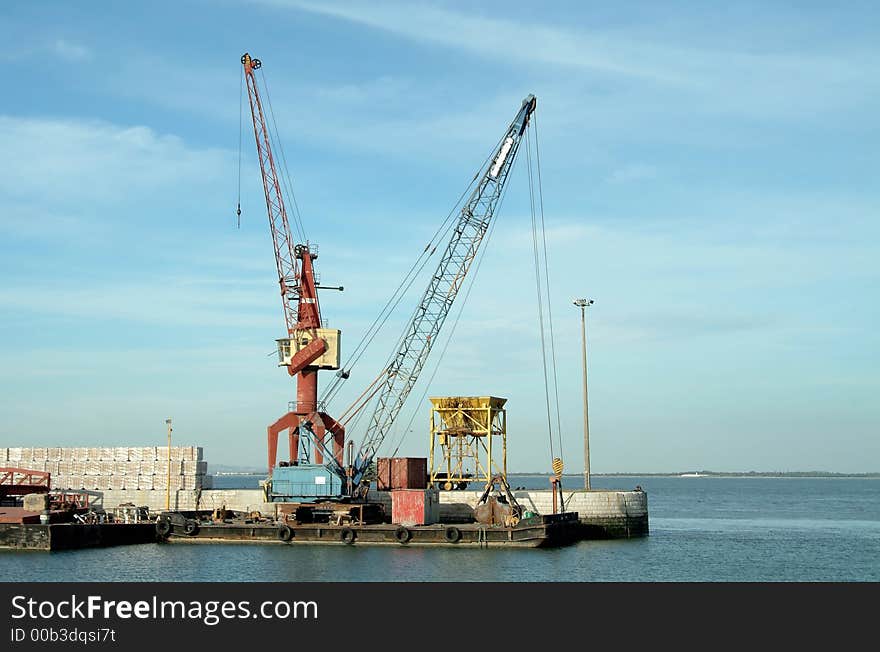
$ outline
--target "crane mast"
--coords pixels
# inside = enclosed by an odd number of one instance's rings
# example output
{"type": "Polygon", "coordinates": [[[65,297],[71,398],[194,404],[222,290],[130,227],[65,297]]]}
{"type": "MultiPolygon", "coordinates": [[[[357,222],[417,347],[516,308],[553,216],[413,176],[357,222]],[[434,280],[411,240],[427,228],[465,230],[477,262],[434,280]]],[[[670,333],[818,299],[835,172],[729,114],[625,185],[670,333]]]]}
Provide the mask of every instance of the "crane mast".
{"type": "Polygon", "coordinates": [[[462,209],[450,240],[422,298],[389,367],[363,441],[354,463],[353,475],[355,484],[360,481],[373,459],[416,382],[482,242],[502,193],[525,130],[536,105],[535,95],[529,95],[523,100],[521,108],[507,130],[496,153],[483,172],[479,182],[462,209]]]}

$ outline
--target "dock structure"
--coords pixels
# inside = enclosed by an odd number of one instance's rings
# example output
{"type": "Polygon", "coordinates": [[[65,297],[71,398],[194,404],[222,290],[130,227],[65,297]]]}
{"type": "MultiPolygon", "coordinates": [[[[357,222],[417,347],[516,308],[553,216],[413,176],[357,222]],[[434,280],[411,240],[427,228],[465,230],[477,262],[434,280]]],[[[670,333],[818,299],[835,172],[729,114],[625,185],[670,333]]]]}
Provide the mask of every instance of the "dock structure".
{"type": "MultiPolygon", "coordinates": [[[[77,491],[88,495],[88,507],[110,513],[121,508],[144,508],[154,515],[166,510],[194,514],[211,513],[220,510],[278,521],[284,517],[282,504],[270,501],[264,489],[212,489],[201,447],[181,446],[171,450],[173,470],[167,467],[168,450],[163,447],[27,448],[0,448],[0,464],[33,469],[49,476],[53,492],[77,491]],[[173,485],[169,492],[167,480],[170,474],[173,485]]],[[[26,517],[13,513],[13,496],[0,501],[0,530],[0,547],[22,547],[49,550],[144,541],[143,523],[130,530],[118,529],[123,523],[56,523],[50,514],[44,523],[38,511],[26,517]]],[[[578,539],[634,538],[649,535],[648,496],[637,487],[633,490],[562,490],[559,512],[577,513],[578,539]]],[[[455,524],[463,533],[475,528],[475,537],[480,537],[475,511],[483,490],[435,490],[437,518],[425,522],[437,524],[427,527],[436,529],[455,524]]],[[[554,516],[553,497],[551,490],[519,490],[512,491],[516,502],[533,515],[554,516]]],[[[384,507],[387,514],[393,513],[395,491],[392,486],[388,491],[371,490],[369,500],[384,507]]],[[[381,527],[360,537],[362,543],[383,542],[389,534],[381,527]]],[[[503,402],[477,408],[490,409],[484,425],[489,427],[503,402]]],[[[429,530],[413,538],[428,545],[436,535],[429,530]]],[[[315,533],[314,542],[328,542],[323,527],[320,534],[315,533]]],[[[255,539],[267,538],[271,534],[261,530],[254,535],[255,539]]],[[[408,475],[418,475],[409,464],[408,475]]],[[[531,544],[541,543],[539,535],[531,544]]]]}
{"type": "MultiPolygon", "coordinates": [[[[577,512],[581,523],[588,528],[591,538],[635,538],[649,535],[648,493],[636,490],[563,490],[562,495],[566,511],[577,512]]],[[[212,489],[199,491],[177,491],[171,509],[183,511],[211,511],[222,508],[243,513],[258,512],[267,516],[274,515],[279,504],[266,501],[261,489],[212,489]]],[[[439,491],[439,516],[441,523],[473,519],[473,511],[481,491],[439,491]]],[[[151,512],[157,513],[165,508],[164,491],[111,491],[103,491],[103,502],[108,508],[124,503],[148,506],[151,512]]],[[[517,490],[513,493],[524,508],[542,514],[552,513],[552,495],[550,490],[517,490]]],[[[387,511],[391,513],[392,499],[391,492],[370,492],[370,500],[385,504],[387,511]]]]}

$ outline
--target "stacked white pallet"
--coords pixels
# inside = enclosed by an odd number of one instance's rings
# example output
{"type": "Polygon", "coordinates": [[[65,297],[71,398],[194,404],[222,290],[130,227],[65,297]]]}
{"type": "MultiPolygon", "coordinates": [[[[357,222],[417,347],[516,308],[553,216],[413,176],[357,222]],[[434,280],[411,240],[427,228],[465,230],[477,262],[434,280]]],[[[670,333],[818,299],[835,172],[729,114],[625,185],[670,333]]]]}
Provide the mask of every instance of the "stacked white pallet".
{"type": "Polygon", "coordinates": [[[0,447],[0,464],[50,472],[52,486],[57,489],[126,490],[148,491],[159,490],[166,491],[170,482],[170,488],[176,491],[191,491],[206,488],[210,485],[207,463],[203,458],[203,448],[195,446],[172,446],[170,450],[166,447],[103,447],[0,447]]]}
{"type": "Polygon", "coordinates": [[[56,477],[60,472],[60,462],[52,461],[45,461],[41,463],[42,467],[43,468],[39,469],[50,473],[52,478],[56,477]]]}
{"type": "Polygon", "coordinates": [[[101,474],[101,463],[98,461],[92,461],[90,460],[84,463],[85,475],[96,476],[101,474]]]}
{"type": "Polygon", "coordinates": [[[182,463],[182,468],[181,473],[184,475],[190,475],[194,476],[199,475],[207,475],[207,461],[184,460],[182,463]]]}
{"type": "Polygon", "coordinates": [[[154,464],[154,470],[153,474],[157,476],[167,476],[169,473],[169,466],[171,475],[178,475],[183,473],[182,461],[178,460],[172,460],[170,463],[166,460],[157,460],[154,464]]]}

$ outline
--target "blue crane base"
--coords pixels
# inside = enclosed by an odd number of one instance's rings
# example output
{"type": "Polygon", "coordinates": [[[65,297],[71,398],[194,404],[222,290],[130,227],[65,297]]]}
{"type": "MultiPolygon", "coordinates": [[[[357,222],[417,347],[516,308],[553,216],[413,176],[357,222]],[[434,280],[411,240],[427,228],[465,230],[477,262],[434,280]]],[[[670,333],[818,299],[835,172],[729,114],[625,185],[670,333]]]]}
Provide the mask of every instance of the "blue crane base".
{"type": "Polygon", "coordinates": [[[345,497],[345,488],[342,480],[335,472],[320,464],[300,464],[288,466],[278,466],[274,468],[269,488],[269,498],[271,502],[283,502],[306,503],[341,499],[345,497]]]}

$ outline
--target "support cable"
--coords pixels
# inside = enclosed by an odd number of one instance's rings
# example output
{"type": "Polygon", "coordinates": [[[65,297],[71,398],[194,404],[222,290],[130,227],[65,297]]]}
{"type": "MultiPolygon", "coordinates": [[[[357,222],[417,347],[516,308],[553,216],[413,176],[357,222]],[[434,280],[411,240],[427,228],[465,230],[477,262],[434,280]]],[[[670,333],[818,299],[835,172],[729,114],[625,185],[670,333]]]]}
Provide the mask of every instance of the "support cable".
{"type": "Polygon", "coordinates": [[[535,136],[536,168],[537,172],[539,205],[540,209],[542,239],[544,255],[544,271],[547,300],[547,307],[550,345],[551,349],[551,359],[555,397],[557,429],[557,433],[559,448],[559,457],[564,460],[563,452],[558,380],[552,312],[552,302],[550,298],[551,294],[546,232],[544,213],[541,169],[537,117],[535,116],[534,122],[529,126],[534,128],[535,136]]]}
{"type": "Polygon", "coordinates": [[[545,400],[547,415],[547,424],[549,439],[551,460],[555,459],[553,441],[553,429],[550,409],[549,384],[547,369],[547,363],[546,346],[543,313],[543,300],[541,288],[541,278],[540,251],[538,245],[536,215],[532,169],[531,160],[530,131],[526,130],[529,190],[531,214],[531,226],[533,246],[533,256],[540,337],[545,400]]]}
{"type": "Polygon", "coordinates": [[[302,243],[306,243],[307,239],[301,216],[294,192],[291,184],[284,151],[279,134],[270,95],[269,89],[262,69],[260,71],[264,93],[268,104],[272,127],[269,131],[269,136],[275,140],[273,145],[275,150],[280,152],[283,168],[281,176],[282,182],[287,186],[288,195],[292,201],[294,208],[293,215],[298,237],[302,243]]]}
{"type": "MultiPolygon", "coordinates": [[[[434,233],[426,246],[406,274],[390,298],[370,326],[347,360],[342,366],[342,371],[325,391],[321,401],[328,405],[338,392],[342,384],[350,375],[352,370],[402,300],[422,271],[433,254],[453,226],[452,218],[456,215],[460,205],[478,179],[483,169],[500,146],[502,138],[495,145],[477,169],[469,184],[461,194],[443,221],[434,233]]],[[[386,369],[395,355],[392,353],[385,365],[386,369]]],[[[400,346],[404,333],[400,337],[394,351],[400,346]]]]}
{"type": "Polygon", "coordinates": [[[240,72],[240,92],[239,115],[239,127],[238,150],[238,170],[237,175],[238,179],[237,184],[238,189],[237,196],[237,206],[236,210],[237,224],[237,228],[240,228],[241,204],[241,181],[242,159],[243,105],[244,75],[243,68],[240,72]]]}
{"type": "MultiPolygon", "coordinates": [[[[418,412],[420,403],[422,404],[438,371],[442,361],[450,344],[479,272],[484,257],[488,248],[492,235],[498,220],[493,220],[490,224],[486,235],[484,239],[486,243],[479,253],[465,291],[461,305],[453,322],[448,335],[422,393],[418,402],[414,404],[413,412],[395,447],[391,457],[396,456],[398,451],[411,427],[418,412]]],[[[499,214],[509,186],[504,186],[496,210],[499,214]]]]}

